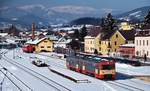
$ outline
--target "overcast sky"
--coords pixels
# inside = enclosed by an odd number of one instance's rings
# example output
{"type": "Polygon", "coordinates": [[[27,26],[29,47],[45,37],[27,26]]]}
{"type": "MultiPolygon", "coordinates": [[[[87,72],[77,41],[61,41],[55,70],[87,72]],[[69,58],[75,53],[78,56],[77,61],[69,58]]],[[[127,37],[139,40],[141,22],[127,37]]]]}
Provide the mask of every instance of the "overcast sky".
{"type": "MultiPolygon", "coordinates": [[[[40,4],[50,8],[53,7],[61,7],[70,5],[69,9],[71,6],[80,6],[88,8],[87,7],[94,9],[101,10],[99,9],[103,10],[102,9],[106,11],[114,11],[123,12],[131,10],[137,8],[144,6],[150,6],[150,0],[0,0],[0,7],[4,7],[6,6],[13,7],[11,6],[16,7],[20,6],[29,5],[40,4]]],[[[75,7],[71,7],[73,8],[75,7]]]]}

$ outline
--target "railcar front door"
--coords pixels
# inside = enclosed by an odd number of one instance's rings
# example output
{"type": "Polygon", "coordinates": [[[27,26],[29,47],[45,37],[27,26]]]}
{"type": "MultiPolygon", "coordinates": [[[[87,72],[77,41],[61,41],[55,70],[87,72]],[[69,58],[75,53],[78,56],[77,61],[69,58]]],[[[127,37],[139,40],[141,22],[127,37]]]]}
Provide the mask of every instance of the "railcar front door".
{"type": "Polygon", "coordinates": [[[98,78],[99,78],[99,68],[97,67],[95,67],[95,77],[98,78]]]}

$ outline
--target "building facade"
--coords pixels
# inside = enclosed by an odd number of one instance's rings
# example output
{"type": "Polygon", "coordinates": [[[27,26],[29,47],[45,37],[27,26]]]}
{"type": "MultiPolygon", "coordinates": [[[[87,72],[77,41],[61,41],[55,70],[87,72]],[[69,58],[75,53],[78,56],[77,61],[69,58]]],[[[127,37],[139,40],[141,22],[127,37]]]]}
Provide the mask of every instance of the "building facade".
{"type": "Polygon", "coordinates": [[[149,31],[143,30],[145,31],[141,31],[137,32],[136,36],[135,37],[135,55],[140,57],[144,57],[145,54],[149,59],[150,57],[150,31],[148,30],[149,31]]]}
{"type": "Polygon", "coordinates": [[[102,37],[100,41],[100,43],[99,50],[100,48],[100,53],[104,55],[107,55],[113,52],[116,52],[120,45],[125,44],[126,39],[123,37],[119,31],[116,31],[112,32],[112,33],[108,35],[104,35],[107,37],[102,37]]]}
{"type": "Polygon", "coordinates": [[[90,53],[94,53],[94,52],[96,49],[99,54],[99,43],[101,28],[99,27],[95,27],[93,28],[89,31],[87,36],[84,37],[84,52],[90,53]]]}
{"type": "Polygon", "coordinates": [[[54,48],[60,47],[61,48],[67,48],[67,44],[71,42],[72,40],[73,39],[68,39],[63,36],[64,37],[61,37],[58,41],[54,42],[54,48]]]}
{"type": "Polygon", "coordinates": [[[95,40],[94,42],[95,38],[96,37],[87,36],[83,39],[85,40],[84,43],[85,43],[84,48],[84,52],[90,53],[94,53],[95,45],[95,40]]]}
{"type": "Polygon", "coordinates": [[[125,45],[120,45],[117,51],[118,52],[120,53],[120,56],[125,57],[134,57],[135,55],[135,44],[123,44],[125,45]]]}
{"type": "Polygon", "coordinates": [[[114,52],[116,53],[120,45],[132,43],[134,43],[134,37],[135,31],[133,30],[125,31],[121,30],[123,31],[115,30],[117,31],[113,31],[107,34],[104,34],[104,35],[100,37],[100,39],[99,44],[100,42],[99,49],[101,54],[106,55],[107,55],[114,52]]]}
{"type": "Polygon", "coordinates": [[[123,22],[120,24],[120,28],[118,29],[123,30],[130,30],[134,28],[127,22],[123,22]]]}
{"type": "Polygon", "coordinates": [[[53,41],[52,41],[47,38],[43,38],[39,39],[36,39],[32,41],[33,40],[31,40],[26,43],[31,45],[35,48],[35,52],[42,52],[43,51],[48,52],[52,52],[53,50],[53,41]]]}

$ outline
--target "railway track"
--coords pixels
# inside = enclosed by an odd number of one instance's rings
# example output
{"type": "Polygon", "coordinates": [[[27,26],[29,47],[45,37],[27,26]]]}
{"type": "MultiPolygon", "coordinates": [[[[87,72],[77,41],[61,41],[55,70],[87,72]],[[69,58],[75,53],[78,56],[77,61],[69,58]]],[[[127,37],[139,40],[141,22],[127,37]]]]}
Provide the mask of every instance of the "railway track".
{"type": "Polygon", "coordinates": [[[51,79],[33,70],[17,62],[13,61],[14,60],[9,58],[4,54],[2,58],[7,62],[15,66],[16,66],[27,73],[34,77],[38,79],[47,85],[53,88],[57,91],[72,91],[70,89],[66,87],[51,79]]]}
{"type": "MultiPolygon", "coordinates": [[[[50,65],[53,65],[64,69],[68,69],[63,66],[65,65],[62,65],[57,62],[53,61],[53,62],[54,63],[50,62],[50,65]]],[[[29,55],[21,54],[23,53],[19,51],[19,54],[23,56],[21,57],[25,56],[23,57],[31,57],[29,55]]],[[[48,56],[36,53],[36,55],[44,56],[47,57],[51,57],[49,56],[48,56]]],[[[46,59],[39,58],[38,59],[44,60],[46,59]]],[[[48,60],[51,61],[53,60],[48,60]]]]}
{"type": "MultiPolygon", "coordinates": [[[[135,87],[131,85],[128,85],[127,83],[112,81],[114,82],[110,81],[106,81],[106,83],[114,85],[127,90],[130,91],[145,91],[143,89],[136,87],[135,87]]],[[[61,66],[63,65],[60,65],[58,63],[54,64],[54,65],[59,67],[65,69],[65,68],[61,66]],[[57,64],[58,65],[56,65],[56,64],[57,64]]],[[[49,56],[38,54],[36,55],[39,55],[49,57],[49,56]]],[[[137,83],[136,82],[135,80],[135,82],[131,80],[131,82],[137,83]]],[[[43,60],[44,60],[44,59],[43,58],[43,60]]],[[[147,84],[146,83],[146,85],[147,85],[147,84]]]]}
{"type": "Polygon", "coordinates": [[[132,83],[137,83],[135,84],[139,83],[137,84],[142,84],[146,85],[150,87],[150,85],[145,83],[142,83],[134,80],[134,79],[130,79],[128,80],[132,83]]]}
{"type": "Polygon", "coordinates": [[[107,81],[106,83],[114,85],[127,90],[130,91],[145,91],[143,89],[136,87],[123,83],[115,81],[111,82],[113,81],[107,81]]]}
{"type": "MultiPolygon", "coordinates": [[[[6,76],[7,79],[14,85],[15,85],[15,88],[16,86],[19,91],[23,91],[23,89],[17,85],[14,81],[14,79],[19,82],[21,83],[19,84],[21,84],[27,88],[26,90],[29,91],[33,91],[33,89],[27,84],[20,79],[16,76],[10,71],[5,67],[4,66],[0,64],[1,69],[0,72],[5,76],[6,76]],[[9,77],[8,75],[9,73],[9,77]]],[[[1,84],[2,84],[2,83],[1,82],[1,84]]]]}

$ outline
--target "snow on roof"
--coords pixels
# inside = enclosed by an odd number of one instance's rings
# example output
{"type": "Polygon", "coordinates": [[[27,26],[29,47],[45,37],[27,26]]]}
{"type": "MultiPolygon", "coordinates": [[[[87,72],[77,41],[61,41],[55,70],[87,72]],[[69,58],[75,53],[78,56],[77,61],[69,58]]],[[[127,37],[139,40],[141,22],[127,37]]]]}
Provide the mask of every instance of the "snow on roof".
{"type": "Polygon", "coordinates": [[[0,33],[0,37],[1,35],[3,37],[8,35],[8,33],[0,33]]]}
{"type": "Polygon", "coordinates": [[[10,39],[6,39],[7,43],[9,43],[16,44],[15,40],[10,39]]]}
{"type": "Polygon", "coordinates": [[[25,43],[29,44],[35,44],[33,45],[37,44],[47,38],[45,37],[40,39],[38,38],[34,40],[30,40],[25,43]]]}
{"type": "Polygon", "coordinates": [[[58,40],[58,36],[52,35],[46,35],[50,40],[57,41],[58,40]]]}
{"type": "Polygon", "coordinates": [[[135,47],[135,44],[122,44],[124,45],[120,45],[120,47],[135,47]]]}
{"type": "Polygon", "coordinates": [[[69,43],[73,40],[71,39],[66,39],[63,37],[62,37],[55,43],[69,43]]]}
{"type": "Polygon", "coordinates": [[[94,38],[96,37],[86,36],[83,38],[94,38]]]}

